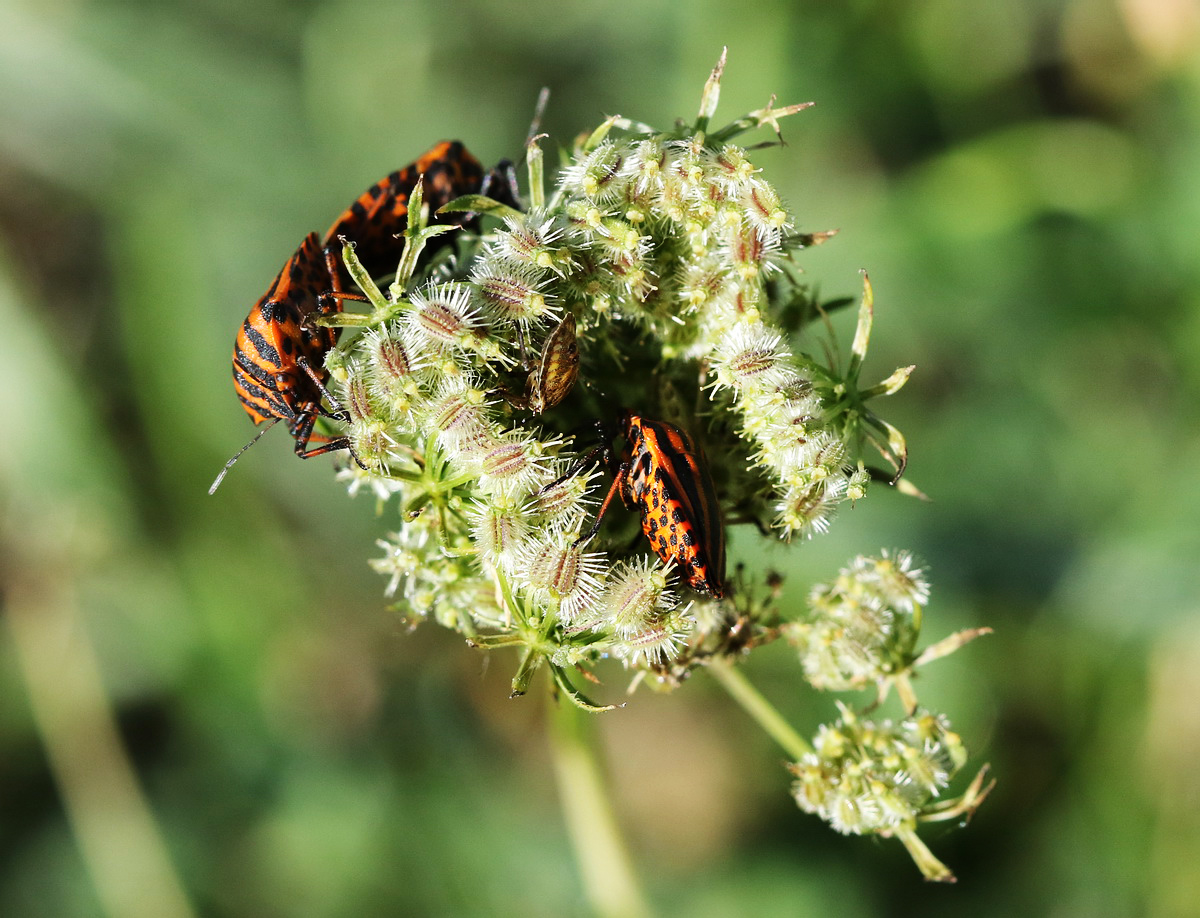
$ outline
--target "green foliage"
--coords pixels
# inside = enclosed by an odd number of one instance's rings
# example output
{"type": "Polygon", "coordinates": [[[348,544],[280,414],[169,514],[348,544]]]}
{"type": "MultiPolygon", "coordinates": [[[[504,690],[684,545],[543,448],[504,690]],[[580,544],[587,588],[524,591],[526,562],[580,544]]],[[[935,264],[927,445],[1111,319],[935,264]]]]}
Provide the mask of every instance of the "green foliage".
{"type": "MultiPolygon", "coordinates": [[[[555,91],[542,129],[558,138],[616,108],[655,123],[687,110],[721,40],[739,69],[720,99],[725,112],[762,108],[761,87],[820,103],[784,130],[788,147],[750,152],[803,227],[840,228],[838,241],[806,253],[804,267],[823,304],[860,293],[856,272],[866,265],[885,305],[871,365],[919,367],[886,414],[913,446],[908,476],[934,500],[920,506],[876,488],[825,536],[772,560],[787,576],[779,603],[803,610],[800,588],[881,545],[906,545],[928,564],[946,631],[993,623],[997,634],[921,672],[921,702],[954,710],[954,725],[1002,779],[969,831],[926,836],[961,877],[955,891],[918,884],[903,852],[831,836],[781,798],[775,746],[727,717],[727,702],[703,687],[634,705],[600,725],[653,900],[664,914],[963,913],[1187,914],[1197,899],[1194,795],[1197,545],[1196,393],[1200,376],[1197,38],[1187,4],[806,3],[569,5],[208,3],[8,4],[0,48],[0,307],[3,311],[0,566],[6,616],[0,629],[1,914],[100,915],[100,906],[50,775],[11,628],[16,585],[66,584],[75,618],[47,618],[51,666],[68,639],[90,637],[126,743],[188,894],[213,915],[572,914],[581,906],[530,703],[503,701],[512,676],[427,628],[399,640],[379,609],[379,575],[359,565],[381,526],[331,485],[324,461],[296,462],[283,433],[263,438],[213,499],[203,489],[250,429],[225,376],[234,328],[298,240],[375,179],[442,137],[462,136],[485,161],[517,156],[539,86],[555,91]]],[[[780,642],[756,655],[748,672],[794,724],[817,725],[827,702],[787,691],[797,658],[780,642]]],[[[829,320],[841,340],[852,341],[854,314],[835,310],[829,320]]],[[[739,529],[730,542],[734,561],[756,553],[739,529]]],[[[93,751],[75,731],[83,764],[93,751]]]]}

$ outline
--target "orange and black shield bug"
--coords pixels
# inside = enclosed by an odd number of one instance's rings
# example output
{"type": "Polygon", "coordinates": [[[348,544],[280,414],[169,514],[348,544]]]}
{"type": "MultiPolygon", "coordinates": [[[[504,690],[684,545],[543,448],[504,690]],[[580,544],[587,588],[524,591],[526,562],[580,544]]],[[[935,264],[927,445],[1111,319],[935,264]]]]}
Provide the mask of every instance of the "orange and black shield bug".
{"type": "MultiPolygon", "coordinates": [[[[422,176],[424,200],[429,207],[431,223],[470,226],[477,220],[468,213],[435,214],[438,209],[455,199],[469,194],[486,193],[511,206],[518,205],[504,162],[485,175],[482,165],[459,141],[442,141],[412,163],[387,175],[362,193],[334,222],[325,235],[324,244],[334,290],[339,293],[354,290],[353,284],[339,257],[342,238],[356,243],[355,253],[369,275],[376,277],[395,270],[404,245],[398,237],[406,231],[409,198],[422,176]]],[[[429,240],[423,254],[427,256],[453,241],[449,233],[429,240]]]]}
{"type": "Polygon", "coordinates": [[[721,599],[725,585],[725,533],[714,485],[703,454],[687,432],[674,425],[625,412],[620,422],[626,443],[616,481],[626,506],[639,510],[643,530],[656,554],[666,563],[676,562],[690,588],[721,599]]]}
{"type": "MultiPolygon", "coordinates": [[[[318,327],[310,321],[315,315],[341,310],[336,298],[322,296],[329,287],[331,277],[316,233],[310,233],[285,265],[261,299],[253,307],[237,333],[233,354],[233,376],[235,389],[244,408],[256,425],[286,421],[298,456],[308,458],[351,446],[347,437],[329,439],[312,434],[317,416],[337,417],[322,406],[323,397],[333,403],[325,386],[328,374],[324,367],[325,356],[337,341],[339,329],[318,327]],[[320,441],[320,446],[308,447],[312,440],[320,441]]],[[[232,465],[266,428],[231,458],[209,490],[212,494],[232,465]]]]}
{"type": "MultiPolygon", "coordinates": [[[[656,555],[665,563],[678,567],[689,587],[719,599],[725,595],[725,531],[713,481],[702,451],[686,431],[666,422],[653,420],[625,411],[618,423],[626,444],[614,472],[614,480],[591,529],[580,538],[582,542],[595,534],[615,492],[619,491],[626,506],[639,512],[642,529],[656,555]]],[[[595,456],[595,450],[581,461],[585,463],[595,456]]],[[[600,450],[609,455],[607,444],[600,450]]]]}

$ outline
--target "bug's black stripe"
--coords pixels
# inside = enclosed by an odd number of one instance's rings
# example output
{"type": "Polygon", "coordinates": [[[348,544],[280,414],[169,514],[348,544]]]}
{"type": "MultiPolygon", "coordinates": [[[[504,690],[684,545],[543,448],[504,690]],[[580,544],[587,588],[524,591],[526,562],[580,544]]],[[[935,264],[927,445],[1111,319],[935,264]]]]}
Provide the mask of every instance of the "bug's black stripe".
{"type": "Polygon", "coordinates": [[[247,393],[261,393],[263,398],[267,398],[270,393],[279,394],[273,383],[265,383],[255,375],[247,374],[241,362],[235,360],[233,374],[236,386],[247,391],[247,393]]]}
{"type": "Polygon", "coordinates": [[[265,383],[256,376],[244,373],[239,365],[235,363],[234,370],[235,384],[251,395],[256,395],[264,399],[284,398],[283,394],[272,381],[265,383]]]}
{"type": "Polygon", "coordinates": [[[239,348],[235,354],[234,367],[235,376],[239,374],[253,380],[261,386],[270,389],[276,389],[275,372],[276,368],[263,366],[254,360],[252,356],[247,354],[243,349],[239,348]]]}
{"type": "Polygon", "coordinates": [[[250,324],[249,318],[243,322],[243,329],[247,339],[254,347],[265,363],[277,368],[282,366],[281,358],[276,348],[268,342],[260,332],[250,324]]]}
{"type": "Polygon", "coordinates": [[[276,407],[260,404],[239,391],[238,397],[242,404],[253,415],[257,417],[255,423],[272,418],[277,418],[286,419],[290,418],[290,411],[285,410],[281,412],[276,407]]]}
{"type": "Polygon", "coordinates": [[[293,412],[289,405],[277,397],[268,396],[264,397],[257,392],[249,391],[238,391],[238,396],[243,405],[253,407],[255,413],[270,417],[276,417],[287,420],[293,416],[293,412]]]}
{"type": "Polygon", "coordinates": [[[256,405],[256,409],[281,418],[290,418],[295,413],[282,394],[272,388],[265,388],[259,385],[254,381],[242,376],[235,376],[235,383],[240,390],[238,394],[244,403],[249,402],[256,405]]]}
{"type": "Polygon", "coordinates": [[[234,377],[237,388],[241,389],[250,397],[259,398],[265,401],[273,397],[277,397],[281,394],[272,386],[265,386],[258,380],[239,372],[235,365],[234,377]]]}
{"type": "Polygon", "coordinates": [[[298,289],[298,281],[283,297],[265,301],[260,308],[263,319],[269,324],[285,324],[291,322],[299,323],[306,312],[311,312],[315,305],[309,302],[314,298],[306,290],[298,289]]]}
{"type": "Polygon", "coordinates": [[[679,502],[689,522],[705,525],[712,521],[711,479],[706,469],[699,464],[695,447],[686,433],[678,428],[669,431],[662,422],[642,421],[652,436],[654,450],[663,458],[658,464],[669,494],[679,502]],[[672,444],[671,432],[677,433],[684,446],[683,450],[678,449],[672,444]],[[680,470],[686,470],[686,474],[680,474],[680,470]]]}
{"type": "Polygon", "coordinates": [[[685,520],[707,532],[713,521],[710,502],[706,497],[706,485],[704,473],[689,455],[675,453],[669,455],[669,463],[663,472],[669,494],[679,503],[685,520]],[[687,470],[685,474],[680,474],[681,469],[687,470]]]}
{"type": "Polygon", "coordinates": [[[237,395],[244,408],[255,418],[255,423],[260,423],[261,421],[274,416],[268,409],[239,391],[237,395]]]}

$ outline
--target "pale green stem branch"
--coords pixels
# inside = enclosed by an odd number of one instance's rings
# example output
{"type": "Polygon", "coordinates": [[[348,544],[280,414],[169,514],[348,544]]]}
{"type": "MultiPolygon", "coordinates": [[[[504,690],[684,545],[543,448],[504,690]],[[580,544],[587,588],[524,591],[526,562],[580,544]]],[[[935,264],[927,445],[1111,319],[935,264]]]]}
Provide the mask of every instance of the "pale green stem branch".
{"type": "Polygon", "coordinates": [[[794,761],[813,751],[811,745],[787,722],[773,705],[750,683],[739,669],[731,664],[715,660],[706,669],[742,707],[788,754],[794,761]]]}
{"type": "Polygon", "coordinates": [[[938,882],[955,883],[956,879],[952,872],[937,858],[933,854],[912,828],[908,827],[900,827],[895,830],[896,836],[903,842],[911,857],[926,879],[938,882]]]}
{"type": "Polygon", "coordinates": [[[586,896],[597,918],[650,918],[652,912],[647,904],[619,830],[590,735],[590,715],[568,702],[552,700],[550,714],[553,759],[567,827],[579,867],[586,896]]]}

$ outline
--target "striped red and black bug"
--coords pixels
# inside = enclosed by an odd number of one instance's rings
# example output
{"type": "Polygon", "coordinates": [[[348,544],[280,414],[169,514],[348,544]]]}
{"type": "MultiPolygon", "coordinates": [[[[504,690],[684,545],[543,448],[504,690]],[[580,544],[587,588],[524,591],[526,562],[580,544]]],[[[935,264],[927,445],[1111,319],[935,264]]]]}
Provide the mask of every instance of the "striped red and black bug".
{"type": "Polygon", "coordinates": [[[229,460],[209,490],[213,494],[231,465],[274,423],[286,420],[298,457],[308,458],[351,447],[347,437],[329,439],[312,433],[317,417],[322,416],[344,420],[344,416],[324,409],[322,398],[335,405],[326,388],[328,373],[323,367],[326,354],[336,343],[340,329],[319,327],[311,322],[314,316],[340,310],[337,299],[323,295],[330,285],[330,275],[316,233],[310,233],[285,265],[261,299],[253,307],[236,335],[233,356],[233,380],[239,399],[256,426],[265,422],[269,425],[229,460]],[[309,447],[314,439],[321,445],[309,447]]]}
{"type": "MultiPolygon", "coordinates": [[[[395,270],[403,248],[403,241],[398,238],[407,228],[409,199],[419,180],[423,180],[424,203],[429,207],[431,223],[470,226],[478,225],[476,216],[460,212],[437,215],[436,210],[455,199],[470,194],[483,193],[515,208],[517,202],[509,165],[503,162],[486,174],[481,164],[460,141],[442,141],[412,163],[385,176],[361,194],[334,222],[325,235],[324,245],[334,290],[339,293],[353,290],[353,284],[347,271],[340,261],[341,238],[356,243],[355,253],[369,275],[376,277],[395,270]]],[[[453,241],[449,233],[429,239],[422,254],[426,258],[453,241]]]]}
{"type": "MultiPolygon", "coordinates": [[[[463,195],[486,191],[513,208],[518,205],[511,168],[504,162],[485,175],[482,167],[458,140],[438,143],[415,162],[386,176],[358,197],[331,226],[322,244],[315,233],[310,233],[245,319],[234,343],[233,368],[235,390],[255,425],[285,420],[296,442],[295,453],[303,459],[346,448],[355,454],[347,437],[326,438],[312,433],[318,416],[346,420],[342,411],[330,412],[322,406],[322,397],[337,409],[326,388],[325,356],[336,343],[340,329],[319,327],[312,319],[339,311],[352,281],[338,257],[342,237],[356,243],[356,254],[372,276],[381,274],[398,263],[404,244],[395,237],[406,229],[409,197],[423,176],[425,199],[432,211],[463,195]],[[321,444],[310,449],[312,440],[321,444]]],[[[232,464],[266,431],[266,427],[230,459],[208,492],[213,494],[232,464]]],[[[477,219],[468,214],[449,214],[430,218],[437,222],[471,225],[477,219]]],[[[435,237],[426,248],[426,256],[449,237],[435,237]]]]}
{"type": "Polygon", "coordinates": [[[642,530],[656,554],[664,563],[677,565],[690,588],[721,599],[725,592],[725,537],[723,521],[712,477],[701,449],[686,431],[666,422],[654,420],[626,411],[619,420],[619,432],[627,442],[614,471],[614,480],[590,531],[581,538],[581,542],[595,534],[615,492],[619,492],[626,507],[639,511],[642,530]]]}

